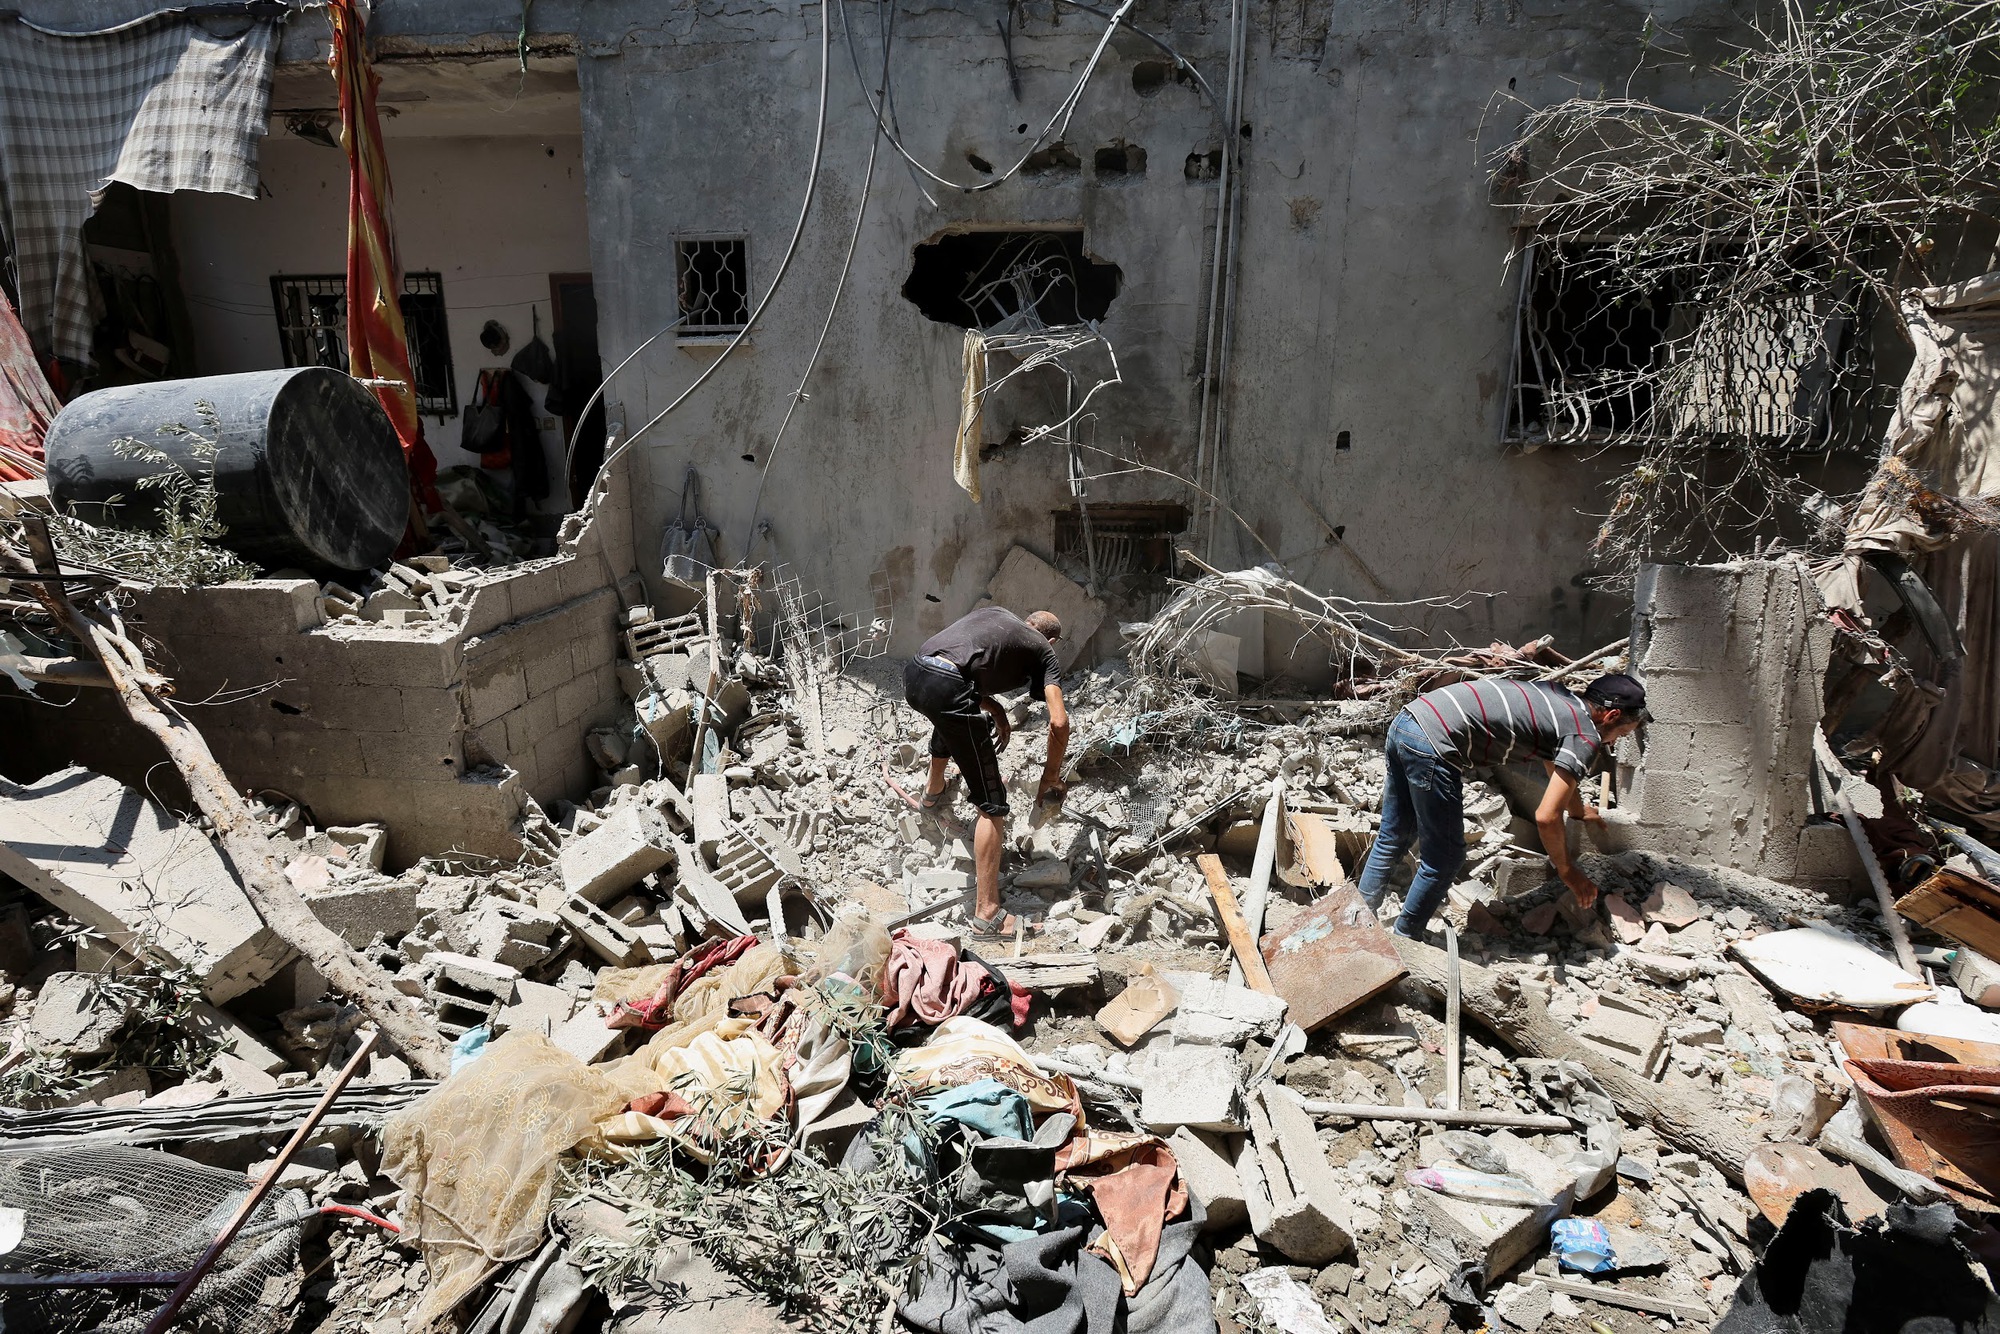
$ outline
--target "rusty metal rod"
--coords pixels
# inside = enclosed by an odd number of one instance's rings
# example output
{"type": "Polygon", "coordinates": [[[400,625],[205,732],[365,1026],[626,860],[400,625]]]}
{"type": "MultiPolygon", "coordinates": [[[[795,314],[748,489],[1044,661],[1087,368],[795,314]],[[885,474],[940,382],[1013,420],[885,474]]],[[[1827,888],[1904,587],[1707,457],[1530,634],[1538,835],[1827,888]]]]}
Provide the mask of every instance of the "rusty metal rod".
{"type": "Polygon", "coordinates": [[[276,1184],[285,1167],[304,1144],[375,1045],[380,1030],[369,1029],[355,1053],[345,1065],[303,1123],[241,1203],[216,1238],[188,1272],[146,1326],[143,1334],[161,1334],[172,1326],[182,1306],[276,1184]]]}

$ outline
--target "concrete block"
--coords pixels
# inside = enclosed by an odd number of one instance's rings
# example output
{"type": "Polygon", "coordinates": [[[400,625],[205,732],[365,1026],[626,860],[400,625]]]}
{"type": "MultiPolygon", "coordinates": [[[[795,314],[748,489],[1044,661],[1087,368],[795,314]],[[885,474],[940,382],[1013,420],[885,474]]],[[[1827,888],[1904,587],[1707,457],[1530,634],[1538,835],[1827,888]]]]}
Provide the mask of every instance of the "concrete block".
{"type": "Polygon", "coordinates": [[[356,733],[367,777],[419,780],[444,776],[456,777],[463,766],[460,738],[456,734],[420,736],[409,733],[356,733]]]}
{"type": "Polygon", "coordinates": [[[1176,1042],[1239,1047],[1252,1038],[1274,1038],[1289,1008],[1283,999],[1267,995],[1195,972],[1169,971],[1162,976],[1179,993],[1179,1003],[1172,1018],[1170,1031],[1176,1042]]]}
{"type": "Polygon", "coordinates": [[[1213,1134],[1184,1126],[1174,1131],[1168,1142],[1178,1163],[1181,1176],[1192,1196],[1202,1204],[1206,1216],[1203,1229],[1206,1233],[1234,1228],[1247,1220],[1248,1214],[1242,1182],[1236,1167],[1236,1150],[1213,1134]]]}
{"type": "Polygon", "coordinates": [[[446,985],[465,993],[506,1003],[512,1002],[521,977],[519,970],[493,961],[446,951],[438,951],[424,958],[425,969],[436,979],[435,985],[446,985]]]}
{"type": "Polygon", "coordinates": [[[1241,1089],[1244,1072],[1240,1056],[1232,1049],[1209,1046],[1178,1046],[1149,1050],[1141,1068],[1141,1119],[1151,1131],[1163,1134],[1182,1126],[1215,1131],[1240,1131],[1247,1128],[1241,1089]]]}
{"type": "Polygon", "coordinates": [[[730,838],[731,826],[727,780],[719,773],[700,773],[690,779],[689,792],[693,810],[693,841],[701,855],[712,862],[720,847],[730,838]]]}
{"type": "Polygon", "coordinates": [[[627,1030],[608,1028],[604,1017],[596,1012],[594,1007],[586,1005],[581,1011],[573,1015],[549,1036],[554,1046],[576,1057],[586,1065],[596,1063],[620,1046],[627,1030]]]}
{"type": "Polygon", "coordinates": [[[215,1056],[208,1070],[218,1078],[225,1096],[233,1097],[277,1092],[279,1085],[274,1075],[260,1068],[254,1063],[226,1053],[215,1056]]]}
{"type": "Polygon", "coordinates": [[[469,674],[465,686],[466,716],[469,725],[476,726],[498,719],[527,702],[526,682],[517,665],[502,659],[484,665],[477,674],[469,674]]]}
{"type": "Polygon", "coordinates": [[[1066,672],[1093,636],[1105,616],[1105,603],[1091,597],[1086,590],[1027,549],[1018,545],[1011,547],[985,589],[985,599],[1023,616],[1037,610],[1049,610],[1063,623],[1063,638],[1055,647],[1060,664],[1066,672]]]}
{"type": "Polygon", "coordinates": [[[418,889],[414,884],[385,878],[354,885],[338,885],[305,898],[315,917],[349,944],[358,947],[367,945],[377,935],[394,938],[413,929],[423,914],[417,905],[418,889]]]}
{"type": "Polygon", "coordinates": [[[556,916],[531,906],[504,899],[493,899],[481,904],[466,929],[476,956],[519,969],[531,968],[549,956],[551,942],[561,923],[556,916]]]}
{"type": "Polygon", "coordinates": [[[77,972],[51,974],[40,989],[27,1030],[35,1046],[45,1050],[58,1050],[86,1058],[105,1054],[112,1049],[114,1038],[131,1017],[134,1007],[108,988],[98,976],[77,972]]]}
{"type": "Polygon", "coordinates": [[[115,948],[191,969],[210,1001],[227,1001],[271,978],[292,956],[291,950],[260,921],[215,845],[142,795],[110,778],[72,767],[25,786],[0,779],[0,868],[45,900],[104,935],[115,948]]]}
{"type": "MultiPolygon", "coordinates": [[[[529,697],[555,693],[564,686],[573,683],[575,666],[569,647],[565,642],[540,655],[527,661],[522,669],[529,697]]],[[[559,717],[562,708],[558,702],[559,717]]]]}
{"type": "MultiPolygon", "coordinates": [[[[1551,1201],[1547,1208],[1517,1207],[1457,1199],[1417,1187],[1409,1191],[1414,1206],[1409,1227],[1419,1248],[1449,1270],[1476,1266],[1490,1283],[1544,1246],[1551,1222],[1569,1213],[1573,1206],[1574,1175],[1523,1141],[1502,1131],[1488,1136],[1486,1141],[1504,1161],[1509,1174],[1527,1181],[1551,1201]]],[[[1426,1166],[1456,1165],[1443,1141],[1434,1137],[1424,1140],[1418,1156],[1426,1166]]]]}
{"type": "Polygon", "coordinates": [[[1950,970],[1951,979],[1969,1001],[1985,1008],[2000,1008],[2000,964],[1968,947],[1961,946],[1957,951],[1950,970]]]}
{"type": "Polygon", "coordinates": [[[652,957],[652,951],[634,928],[611,917],[600,908],[579,896],[569,895],[555,903],[554,914],[588,950],[607,963],[621,967],[636,965],[652,957]]]}
{"type": "Polygon", "coordinates": [[[274,1075],[290,1067],[290,1062],[267,1046],[236,1018],[206,1003],[197,1003],[191,1011],[186,1025],[206,1041],[224,1044],[231,1054],[265,1072],[274,1075]]]}
{"type": "Polygon", "coordinates": [[[1255,1231],[1258,1238],[1293,1260],[1316,1266],[1327,1264],[1351,1246],[1353,1229],[1344,1185],[1332,1169],[1320,1145],[1314,1124],[1294,1093],[1274,1084],[1264,1084],[1249,1108],[1252,1135],[1270,1202],[1269,1211],[1255,1231]]]}
{"type": "Polygon", "coordinates": [[[1551,879],[1553,872],[1546,857],[1529,858],[1503,858],[1495,864],[1492,874],[1496,893],[1502,899],[1519,898],[1538,890],[1551,879]]]}
{"type": "Polygon", "coordinates": [[[1596,996],[1597,1006],[1576,1029],[1575,1036],[1629,1067],[1642,1073],[1650,1074],[1661,1052],[1664,1041],[1664,1027],[1657,1017],[1614,994],[1601,992],[1596,996]]]}
{"type": "Polygon", "coordinates": [[[592,903],[601,905],[628,890],[644,876],[667,864],[673,855],[670,832],[660,812],[636,803],[619,807],[603,824],[586,836],[565,846],[557,862],[566,891],[592,903]]]}
{"type": "Polygon", "coordinates": [[[431,690],[446,689],[458,684],[461,676],[461,636],[449,627],[402,629],[391,632],[372,627],[357,627],[337,641],[344,646],[354,681],[362,685],[431,690]]]}
{"type": "Polygon", "coordinates": [[[802,1130],[801,1143],[805,1148],[817,1150],[830,1162],[839,1163],[855,1137],[873,1123],[878,1113],[875,1108],[860,1099],[850,1089],[843,1091],[830,1108],[807,1124],[802,1130]]]}
{"type": "Polygon", "coordinates": [[[522,1030],[549,1036],[564,1026],[570,1019],[575,1002],[574,996],[566,989],[522,980],[515,985],[515,1004],[502,1010],[498,1021],[509,1030],[522,1030]]]}

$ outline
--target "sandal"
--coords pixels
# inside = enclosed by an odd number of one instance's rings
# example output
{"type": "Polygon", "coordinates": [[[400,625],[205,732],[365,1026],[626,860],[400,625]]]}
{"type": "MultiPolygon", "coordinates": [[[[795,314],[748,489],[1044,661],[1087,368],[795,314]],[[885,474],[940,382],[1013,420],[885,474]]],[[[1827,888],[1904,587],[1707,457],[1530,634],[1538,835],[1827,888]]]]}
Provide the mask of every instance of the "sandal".
{"type": "Polygon", "coordinates": [[[991,918],[981,918],[974,912],[970,919],[970,935],[975,940],[985,942],[1011,941],[1018,926],[1025,932],[1025,925],[1014,916],[1002,909],[991,918]]]}
{"type": "Polygon", "coordinates": [[[920,808],[927,812],[936,811],[945,805],[949,790],[949,785],[935,793],[925,792],[920,799],[920,808]]]}

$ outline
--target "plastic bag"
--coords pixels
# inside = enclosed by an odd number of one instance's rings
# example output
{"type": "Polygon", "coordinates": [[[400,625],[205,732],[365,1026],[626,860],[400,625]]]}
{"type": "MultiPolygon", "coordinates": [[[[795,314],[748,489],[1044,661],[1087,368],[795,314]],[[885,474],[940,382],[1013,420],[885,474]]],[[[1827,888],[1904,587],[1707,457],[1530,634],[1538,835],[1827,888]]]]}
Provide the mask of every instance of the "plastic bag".
{"type": "Polygon", "coordinates": [[[1586,1273],[1599,1273],[1611,1270],[1615,1265],[1615,1255],[1608,1233],[1602,1224],[1594,1220],[1568,1218],[1557,1220],[1551,1227],[1551,1250],[1563,1268],[1586,1273]]]}

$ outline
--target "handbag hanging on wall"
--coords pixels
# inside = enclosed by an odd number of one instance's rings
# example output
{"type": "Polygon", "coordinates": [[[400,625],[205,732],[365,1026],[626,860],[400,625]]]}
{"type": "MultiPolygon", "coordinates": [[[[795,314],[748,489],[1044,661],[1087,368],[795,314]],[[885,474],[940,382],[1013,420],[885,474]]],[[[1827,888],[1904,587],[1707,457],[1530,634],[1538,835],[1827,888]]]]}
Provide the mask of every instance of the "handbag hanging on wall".
{"type": "Polygon", "coordinates": [[[463,408],[461,447],[468,452],[479,455],[481,466],[488,469],[506,469],[511,463],[504,411],[500,402],[501,378],[510,373],[503,368],[491,368],[480,372],[474,399],[463,408]]]}

